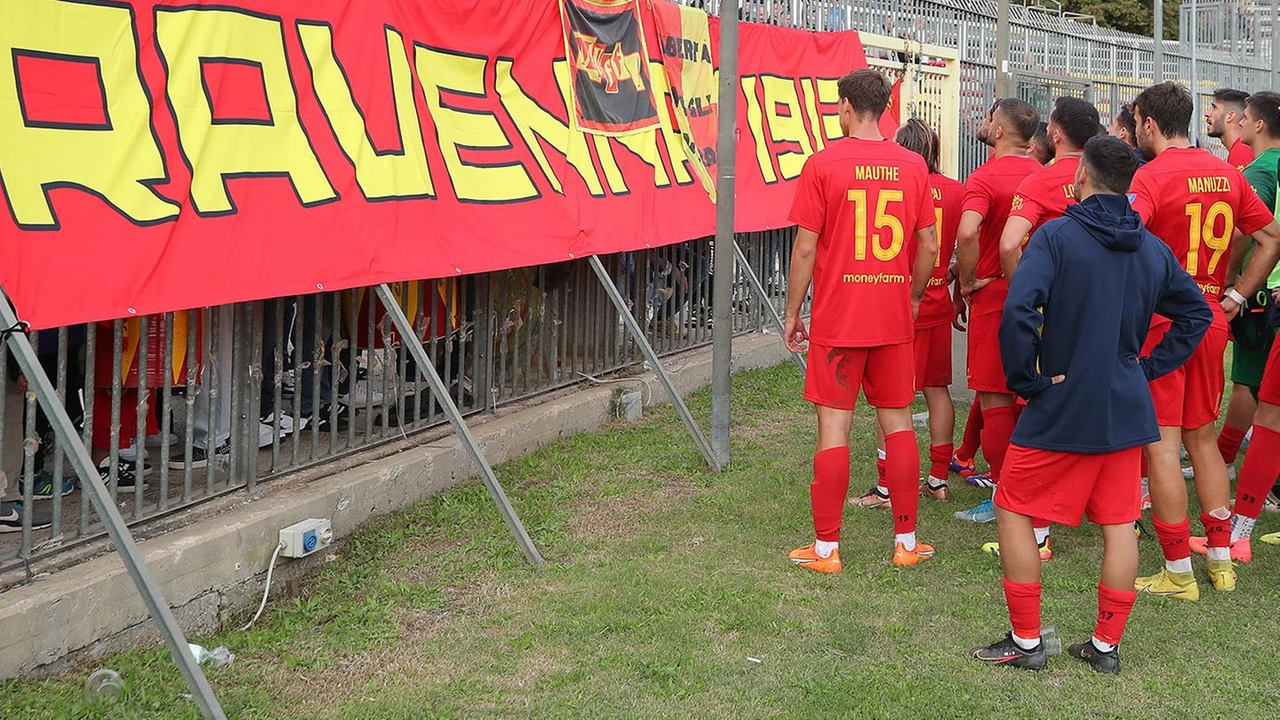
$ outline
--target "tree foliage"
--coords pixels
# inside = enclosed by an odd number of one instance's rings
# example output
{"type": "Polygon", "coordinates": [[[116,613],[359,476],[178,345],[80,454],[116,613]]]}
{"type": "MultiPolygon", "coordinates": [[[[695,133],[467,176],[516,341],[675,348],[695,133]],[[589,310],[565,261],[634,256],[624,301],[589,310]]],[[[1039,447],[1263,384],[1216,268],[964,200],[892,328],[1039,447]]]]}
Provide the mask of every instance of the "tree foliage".
{"type": "MultiPolygon", "coordinates": [[[[1140,35],[1150,35],[1153,30],[1153,6],[1151,0],[1063,0],[1062,11],[1080,13],[1095,16],[1099,25],[1140,35]]],[[[1179,4],[1178,0],[1165,0],[1163,8],[1164,12],[1164,38],[1177,40],[1178,34],[1179,4]]]]}

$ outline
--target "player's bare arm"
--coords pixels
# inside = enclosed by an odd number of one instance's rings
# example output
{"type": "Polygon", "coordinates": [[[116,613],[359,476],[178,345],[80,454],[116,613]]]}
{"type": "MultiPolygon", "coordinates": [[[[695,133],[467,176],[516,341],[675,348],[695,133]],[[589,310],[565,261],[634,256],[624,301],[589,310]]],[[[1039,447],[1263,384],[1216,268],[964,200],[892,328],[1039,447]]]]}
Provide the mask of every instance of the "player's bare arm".
{"type": "Polygon", "coordinates": [[[1001,235],[1000,246],[1000,259],[1003,272],[1006,278],[1011,279],[1022,255],[1023,242],[1034,226],[1025,218],[1018,216],[1010,216],[1001,235]]]}
{"type": "Polygon", "coordinates": [[[812,280],[818,240],[818,233],[804,228],[798,228],[792,254],[788,286],[788,300],[785,317],[784,340],[789,350],[793,352],[803,352],[807,346],[807,330],[803,321],[800,317],[800,310],[808,293],[812,280]]]}
{"type": "MultiPolygon", "coordinates": [[[[1280,257],[1280,225],[1273,221],[1252,235],[1256,247],[1250,261],[1236,284],[1235,291],[1244,297],[1249,297],[1263,286],[1280,257]]],[[[1230,320],[1241,308],[1238,299],[1229,294],[1222,302],[1223,311],[1230,320]]]]}
{"type": "Polygon", "coordinates": [[[962,297],[966,298],[978,289],[977,284],[976,272],[979,254],[979,232],[983,216],[971,210],[963,212],[957,232],[957,273],[962,297]]]}
{"type": "Polygon", "coordinates": [[[933,225],[916,230],[917,254],[912,271],[911,302],[913,320],[918,316],[919,306],[927,290],[929,281],[931,279],[938,253],[938,243],[935,229],[933,225]]]}
{"type": "Polygon", "coordinates": [[[1238,230],[1234,230],[1225,281],[1226,287],[1231,288],[1237,284],[1250,243],[1249,238],[1241,235],[1238,230]]]}

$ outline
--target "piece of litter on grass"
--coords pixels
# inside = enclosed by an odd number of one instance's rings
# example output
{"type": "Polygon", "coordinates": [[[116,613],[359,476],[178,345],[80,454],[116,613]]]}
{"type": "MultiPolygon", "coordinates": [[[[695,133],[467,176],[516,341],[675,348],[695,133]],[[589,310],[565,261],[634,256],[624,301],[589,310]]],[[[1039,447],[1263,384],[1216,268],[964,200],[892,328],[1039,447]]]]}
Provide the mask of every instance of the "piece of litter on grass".
{"type": "Polygon", "coordinates": [[[748,656],[746,660],[752,663],[758,664],[762,664],[762,660],[758,658],[748,656]]]}
{"type": "Polygon", "coordinates": [[[694,547],[698,547],[705,542],[705,538],[701,537],[695,537],[691,542],[694,547]]]}

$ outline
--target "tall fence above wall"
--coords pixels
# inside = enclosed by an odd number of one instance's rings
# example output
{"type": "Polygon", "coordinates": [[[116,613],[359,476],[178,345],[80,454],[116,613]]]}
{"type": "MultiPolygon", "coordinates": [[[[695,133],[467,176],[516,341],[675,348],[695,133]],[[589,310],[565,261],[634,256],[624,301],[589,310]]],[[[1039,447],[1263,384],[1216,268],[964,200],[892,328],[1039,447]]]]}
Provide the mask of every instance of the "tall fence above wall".
{"type": "MultiPolygon", "coordinates": [[[[996,59],[996,28],[997,6],[996,0],[747,0],[740,5],[745,20],[792,25],[818,31],[854,30],[955,50],[961,67],[958,97],[959,175],[964,177],[988,157],[986,149],[975,137],[976,129],[994,98],[996,59]]],[[[1041,7],[1015,3],[1011,6],[1010,70],[1043,77],[1045,93],[1061,88],[1074,90],[1086,81],[1092,87],[1091,96],[1105,120],[1154,79],[1154,39],[1098,26],[1089,19],[1072,18],[1041,7]]],[[[1273,86],[1270,43],[1262,41],[1259,28],[1270,25],[1262,21],[1243,24],[1235,36],[1238,42],[1223,42],[1201,30],[1195,87],[1202,109],[1208,106],[1211,93],[1219,87],[1237,87],[1251,92],[1273,86]]],[[[1253,3],[1204,3],[1198,14],[1200,27],[1233,27],[1223,14],[1248,11],[1255,20],[1270,11],[1253,3]]],[[[1190,44],[1164,40],[1164,77],[1191,85],[1192,63],[1190,44]]],[[[1219,144],[1212,140],[1204,147],[1225,154],[1219,144]]]]}

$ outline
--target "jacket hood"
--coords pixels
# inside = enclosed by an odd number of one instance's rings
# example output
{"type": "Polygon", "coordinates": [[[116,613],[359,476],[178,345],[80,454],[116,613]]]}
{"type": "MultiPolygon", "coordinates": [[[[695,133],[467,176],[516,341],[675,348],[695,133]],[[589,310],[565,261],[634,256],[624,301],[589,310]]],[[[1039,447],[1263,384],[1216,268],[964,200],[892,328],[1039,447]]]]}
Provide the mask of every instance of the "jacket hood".
{"type": "Polygon", "coordinates": [[[1068,206],[1065,214],[1083,226],[1092,237],[1103,246],[1111,250],[1133,252],[1140,246],[1144,234],[1144,230],[1139,216],[1132,208],[1126,195],[1094,194],[1080,203],[1068,206]]]}

